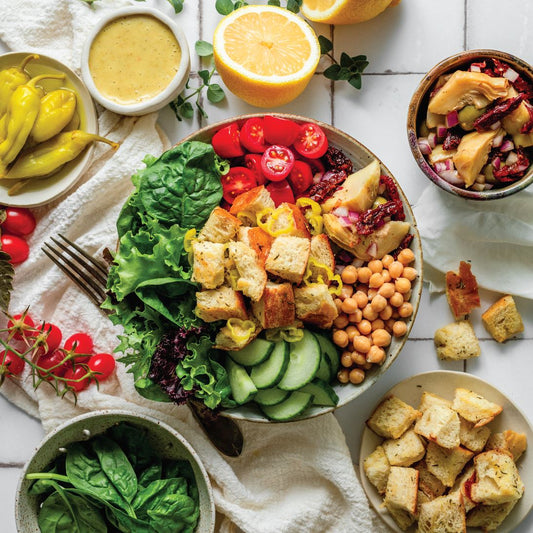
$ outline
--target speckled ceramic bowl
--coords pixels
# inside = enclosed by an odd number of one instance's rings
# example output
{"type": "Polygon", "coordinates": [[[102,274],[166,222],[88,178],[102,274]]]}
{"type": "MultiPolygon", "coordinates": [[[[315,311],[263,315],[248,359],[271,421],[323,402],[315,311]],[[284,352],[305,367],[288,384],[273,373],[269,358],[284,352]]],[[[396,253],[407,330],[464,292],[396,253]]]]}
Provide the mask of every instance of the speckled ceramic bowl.
{"type": "Polygon", "coordinates": [[[525,175],[519,180],[504,187],[481,191],[462,188],[451,184],[436,173],[418,146],[418,128],[425,118],[430,92],[440,76],[454,71],[469,63],[476,61],[481,61],[485,58],[495,58],[508,64],[526,80],[533,84],[533,67],[522,60],[510,54],[496,50],[484,49],[464,51],[443,60],[430,70],[423,78],[412,97],[408,110],[407,125],[407,131],[410,148],[417,163],[426,176],[443,190],[460,197],[477,200],[492,200],[506,197],[519,191],[530,185],[533,181],[533,165],[531,165],[525,175]]]}
{"type": "Polygon", "coordinates": [[[40,533],[37,521],[38,497],[27,494],[31,482],[25,478],[27,473],[40,472],[45,468],[62,452],[62,448],[73,442],[85,441],[95,435],[102,433],[112,426],[124,421],[148,432],[147,439],[152,448],[163,458],[188,460],[192,466],[195,476],[200,498],[200,519],[195,533],[213,533],[215,526],[215,509],[211,486],[207,473],[198,456],[189,443],[176,431],[169,426],[151,417],[118,410],[105,410],[81,415],[53,430],[41,443],[23,469],[17,489],[15,509],[17,529],[19,533],[40,533]]]}

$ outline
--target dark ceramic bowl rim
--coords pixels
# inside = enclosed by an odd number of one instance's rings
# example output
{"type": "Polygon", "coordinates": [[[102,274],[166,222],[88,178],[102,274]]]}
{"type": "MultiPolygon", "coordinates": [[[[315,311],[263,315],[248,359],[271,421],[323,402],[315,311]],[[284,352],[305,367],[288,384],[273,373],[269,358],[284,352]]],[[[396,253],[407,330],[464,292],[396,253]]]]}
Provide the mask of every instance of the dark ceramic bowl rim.
{"type": "Polygon", "coordinates": [[[521,59],[508,53],[490,49],[475,49],[461,52],[444,59],[432,68],[424,77],[419,84],[412,97],[408,108],[407,125],[408,141],[415,160],[420,168],[429,179],[443,190],[460,197],[476,200],[493,200],[503,198],[520,191],[529,186],[533,181],[533,163],[529,168],[525,176],[519,180],[505,187],[483,191],[470,190],[454,186],[442,178],[436,173],[420,150],[417,142],[418,134],[418,117],[421,105],[429,91],[433,86],[440,75],[447,73],[477,59],[488,58],[496,58],[509,64],[515,70],[526,77],[533,84],[533,67],[521,59]]]}

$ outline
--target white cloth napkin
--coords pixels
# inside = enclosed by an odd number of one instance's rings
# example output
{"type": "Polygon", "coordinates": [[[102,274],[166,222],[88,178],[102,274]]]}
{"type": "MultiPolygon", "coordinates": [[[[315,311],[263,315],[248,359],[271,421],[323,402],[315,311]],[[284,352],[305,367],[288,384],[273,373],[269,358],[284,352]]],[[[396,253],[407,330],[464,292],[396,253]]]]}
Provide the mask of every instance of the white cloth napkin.
{"type": "MultiPolygon", "coordinates": [[[[76,406],[69,398],[59,399],[46,383],[34,391],[27,369],[20,384],[8,379],[0,391],[11,401],[41,420],[45,432],[83,412],[113,408],[126,409],[156,417],[177,429],[196,449],[211,477],[219,520],[217,531],[275,532],[360,533],[387,531],[372,512],[356,476],[343,433],[332,414],[305,421],[286,424],[240,423],[245,443],[243,454],[238,458],[230,459],[220,455],[205,436],[186,407],[152,402],[144,399],[135,391],[131,375],[119,364],[115,375],[97,389],[93,386],[79,394],[76,406]]],[[[116,240],[115,221],[120,208],[132,189],[130,176],[139,167],[145,154],[159,155],[166,147],[156,127],[157,114],[136,118],[125,118],[103,111],[99,116],[100,134],[122,143],[118,151],[112,155],[106,145],[98,145],[92,165],[77,186],[60,200],[36,210],[37,228],[29,241],[31,257],[17,268],[10,310],[14,314],[30,306],[31,316],[59,325],[65,337],[77,332],[88,332],[94,340],[96,350],[110,352],[116,347],[118,330],[40,251],[41,244],[58,233],[63,233],[94,255],[99,255],[105,247],[113,247],[116,240]]],[[[78,0],[0,0],[1,24],[0,37],[12,50],[41,52],[61,60],[79,72],[81,48],[86,34],[103,10],[115,8],[126,1],[100,0],[92,8],[78,0]]]]}
{"type": "Polygon", "coordinates": [[[531,299],[533,298],[533,279],[531,266],[533,262],[533,190],[524,190],[506,198],[488,201],[475,201],[458,198],[430,184],[423,192],[414,209],[414,213],[422,240],[424,263],[424,280],[430,282],[430,290],[439,291],[444,290],[444,272],[457,269],[461,260],[470,261],[479,285],[487,289],[531,299]]]}

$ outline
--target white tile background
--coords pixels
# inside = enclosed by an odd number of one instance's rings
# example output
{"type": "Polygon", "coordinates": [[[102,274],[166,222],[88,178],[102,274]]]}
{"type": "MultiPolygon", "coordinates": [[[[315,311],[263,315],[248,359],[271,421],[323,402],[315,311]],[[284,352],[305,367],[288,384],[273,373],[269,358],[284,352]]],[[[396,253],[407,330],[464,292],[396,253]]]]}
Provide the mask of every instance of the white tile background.
{"type": "MultiPolygon", "coordinates": [[[[337,58],[343,50],[351,55],[367,54],[370,64],[363,78],[363,88],[359,93],[348,86],[334,85],[317,73],[304,93],[293,102],[276,110],[312,117],[332,124],[358,139],[377,155],[396,177],[413,206],[428,183],[411,156],[405,133],[406,111],[412,93],[426,71],[441,59],[464,49],[489,48],[505,50],[533,64],[533,0],[404,0],[399,6],[368,22],[353,26],[315,26],[316,30],[333,40],[337,58]]],[[[473,363],[442,363],[437,360],[432,340],[434,331],[452,320],[445,298],[425,291],[410,339],[392,368],[372,389],[350,404],[337,411],[337,417],[344,430],[354,461],[358,460],[359,442],[362,424],[378,398],[397,382],[415,373],[437,369],[466,370],[496,385],[533,420],[533,392],[531,386],[533,371],[533,301],[516,300],[525,322],[526,332],[519,338],[500,345],[488,337],[481,324],[479,310],[473,314],[474,327],[481,340],[482,356],[473,363]]],[[[15,492],[21,468],[39,442],[43,434],[40,423],[0,397],[0,533],[16,532],[13,512],[15,492]]],[[[185,10],[179,16],[191,45],[193,61],[193,77],[200,66],[194,51],[194,42],[199,38],[212,42],[213,31],[220,17],[214,8],[214,0],[185,0],[185,10]]],[[[198,118],[178,123],[169,109],[161,112],[161,124],[175,143],[207,121],[198,118]]],[[[257,110],[229,94],[226,102],[217,107],[206,104],[209,122],[257,110]]],[[[533,532],[532,514],[516,529],[516,533],[533,532]]],[[[500,295],[482,292],[483,310],[500,295]]],[[[165,0],[152,0],[169,15],[175,16],[165,0]]],[[[501,276],[510,275],[502,261],[501,276]]],[[[328,65],[323,59],[319,71],[328,65]]],[[[523,283],[533,283],[533,277],[523,283]]]]}

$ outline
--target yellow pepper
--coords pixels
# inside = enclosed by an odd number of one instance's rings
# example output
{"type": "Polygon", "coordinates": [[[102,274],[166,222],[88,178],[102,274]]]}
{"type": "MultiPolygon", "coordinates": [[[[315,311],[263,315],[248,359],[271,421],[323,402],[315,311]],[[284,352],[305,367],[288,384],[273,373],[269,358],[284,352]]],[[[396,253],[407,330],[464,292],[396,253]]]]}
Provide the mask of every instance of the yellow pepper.
{"type": "Polygon", "coordinates": [[[228,329],[233,340],[238,344],[246,342],[255,331],[256,327],[255,323],[250,320],[243,320],[236,318],[231,318],[227,320],[226,325],[228,329]]]}
{"type": "Polygon", "coordinates": [[[311,234],[316,235],[323,233],[323,226],[322,209],[320,205],[316,202],[309,198],[303,197],[297,199],[296,204],[298,207],[303,208],[303,213],[311,229],[311,234]]]}
{"type": "Polygon", "coordinates": [[[255,216],[251,213],[246,211],[242,211],[237,213],[237,218],[242,221],[245,225],[255,225],[256,221],[256,220],[255,216]]]}
{"type": "Polygon", "coordinates": [[[257,215],[257,225],[271,236],[276,237],[283,234],[290,234],[295,228],[295,223],[294,216],[290,207],[282,205],[275,209],[270,208],[266,208],[260,211],[257,215]],[[285,214],[287,217],[287,224],[283,225],[278,229],[275,229],[276,222],[285,214]]]}
{"type": "Polygon", "coordinates": [[[322,284],[327,284],[329,285],[328,289],[331,294],[338,296],[341,294],[343,283],[340,275],[333,272],[330,267],[322,263],[318,262],[315,258],[311,257],[308,262],[306,271],[304,275],[303,281],[305,285],[312,285],[316,283],[311,281],[313,273],[312,267],[322,270],[326,277],[326,281],[322,275],[323,274],[318,274],[317,279],[317,283],[322,284]]]}
{"type": "Polygon", "coordinates": [[[302,339],[304,334],[304,330],[295,326],[290,326],[284,327],[270,329],[266,330],[265,336],[267,340],[277,342],[283,340],[290,342],[297,342],[302,339]]]}
{"type": "Polygon", "coordinates": [[[3,70],[0,73],[0,116],[3,116],[6,112],[12,95],[17,87],[26,83],[30,80],[30,76],[26,73],[25,68],[28,62],[39,58],[38,54],[31,54],[24,58],[20,66],[11,67],[3,70]]]}
{"type": "Polygon", "coordinates": [[[67,89],[58,89],[45,94],[41,100],[40,110],[33,126],[31,133],[31,137],[36,143],[40,143],[52,138],[63,130],[70,122],[75,114],[77,102],[76,94],[72,91],[67,89]]]}
{"type": "Polygon", "coordinates": [[[197,229],[193,228],[187,231],[184,236],[184,251],[187,252],[191,252],[192,250],[192,245],[196,237],[196,230],[197,229]]]}

